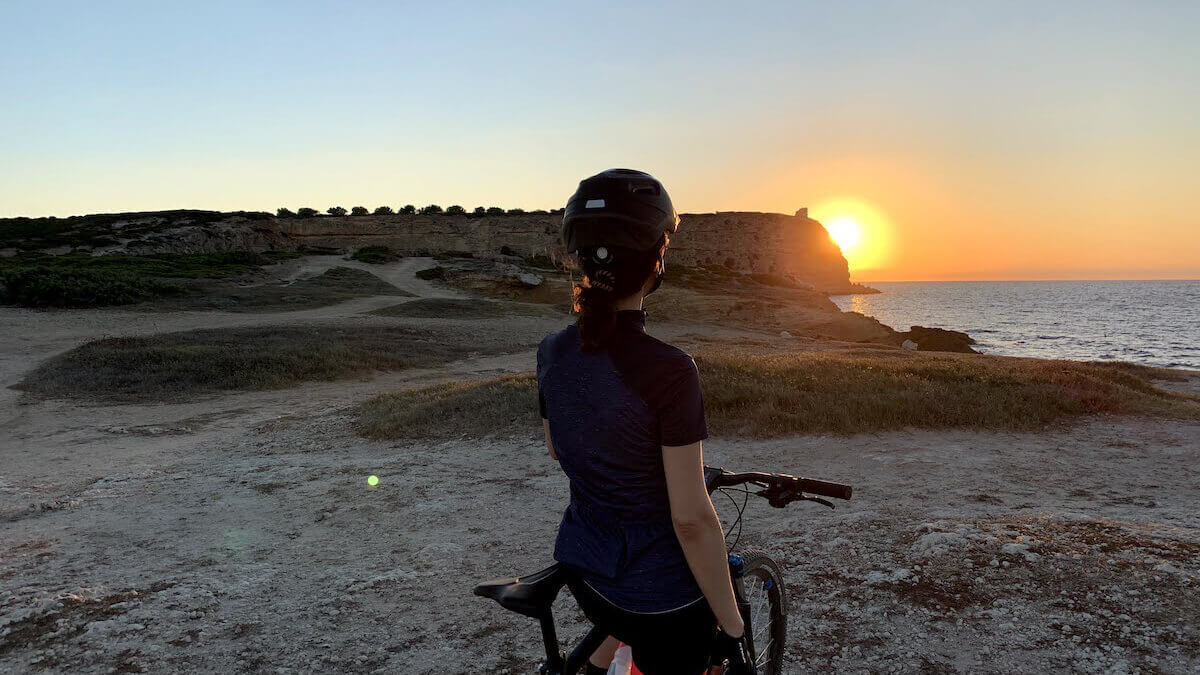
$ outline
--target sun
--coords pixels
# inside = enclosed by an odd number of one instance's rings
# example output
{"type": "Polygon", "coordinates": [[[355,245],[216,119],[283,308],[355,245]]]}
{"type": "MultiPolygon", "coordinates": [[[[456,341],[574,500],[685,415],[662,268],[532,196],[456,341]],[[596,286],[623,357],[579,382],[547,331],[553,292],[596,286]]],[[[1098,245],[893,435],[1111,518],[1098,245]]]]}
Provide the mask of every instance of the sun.
{"type": "Polygon", "coordinates": [[[829,222],[825,226],[829,235],[846,256],[857,247],[862,240],[862,229],[856,221],[849,217],[840,217],[829,222]]]}
{"type": "Polygon", "coordinates": [[[818,202],[809,211],[812,217],[823,224],[831,239],[840,249],[852,274],[868,273],[885,265],[891,256],[893,239],[891,222],[883,211],[863,199],[852,198],[831,198],[818,202]]]}

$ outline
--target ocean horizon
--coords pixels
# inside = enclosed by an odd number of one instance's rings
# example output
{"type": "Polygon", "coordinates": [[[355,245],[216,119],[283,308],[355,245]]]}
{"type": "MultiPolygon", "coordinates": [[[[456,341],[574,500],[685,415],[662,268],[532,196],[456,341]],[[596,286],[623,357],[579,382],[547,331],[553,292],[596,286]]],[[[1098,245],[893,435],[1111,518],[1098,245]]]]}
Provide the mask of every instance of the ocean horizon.
{"type": "Polygon", "coordinates": [[[964,331],[978,342],[976,350],[990,354],[1056,359],[1122,361],[1162,367],[1200,369],[1200,347],[1195,336],[1200,335],[1200,280],[1066,280],[1062,281],[975,281],[877,282],[865,284],[882,291],[878,294],[830,296],[840,310],[859,312],[901,331],[916,325],[964,331]]]}

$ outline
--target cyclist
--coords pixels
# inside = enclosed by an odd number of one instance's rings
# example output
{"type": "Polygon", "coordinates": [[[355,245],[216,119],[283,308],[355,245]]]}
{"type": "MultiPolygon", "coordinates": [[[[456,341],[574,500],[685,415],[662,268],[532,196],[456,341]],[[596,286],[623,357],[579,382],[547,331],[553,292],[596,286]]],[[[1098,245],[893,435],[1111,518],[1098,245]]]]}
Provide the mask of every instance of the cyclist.
{"type": "Polygon", "coordinates": [[[664,254],[680,220],[661,182],[641,171],[614,168],[581,181],[565,210],[561,232],[568,252],[577,254],[584,276],[573,292],[577,322],[541,341],[537,362],[539,398],[547,448],[570,479],[570,502],[560,524],[553,557],[573,571],[572,592],[587,618],[611,636],[591,658],[589,673],[604,673],[618,640],[630,645],[635,666],[647,675],[704,673],[717,637],[733,652],[733,661],[745,660],[744,626],[735,601],[722,528],[704,484],[701,442],[708,436],[696,364],[688,354],[645,333],[644,297],[660,287],[665,269],[664,254]]]}

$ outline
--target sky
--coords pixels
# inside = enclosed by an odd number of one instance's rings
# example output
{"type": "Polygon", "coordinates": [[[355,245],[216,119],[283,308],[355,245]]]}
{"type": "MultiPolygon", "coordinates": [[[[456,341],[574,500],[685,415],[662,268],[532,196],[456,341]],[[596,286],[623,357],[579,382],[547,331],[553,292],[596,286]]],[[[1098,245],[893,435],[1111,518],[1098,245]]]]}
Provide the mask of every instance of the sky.
{"type": "Polygon", "coordinates": [[[324,2],[288,1],[86,2],[0,0],[0,218],[182,208],[261,210],[416,204],[553,208],[562,206],[580,178],[610,167],[642,168],[662,179],[680,212],[763,211],[791,213],[804,206],[822,220],[851,220],[861,229],[860,244],[847,253],[855,280],[1200,278],[1200,2],[603,2],[324,2]]]}

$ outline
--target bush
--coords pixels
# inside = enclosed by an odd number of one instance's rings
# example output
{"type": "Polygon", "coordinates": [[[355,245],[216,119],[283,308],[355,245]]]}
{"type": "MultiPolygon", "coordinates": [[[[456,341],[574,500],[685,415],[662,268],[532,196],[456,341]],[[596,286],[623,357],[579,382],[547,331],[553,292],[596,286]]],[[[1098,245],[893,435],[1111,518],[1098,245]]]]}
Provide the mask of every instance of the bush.
{"type": "Polygon", "coordinates": [[[297,217],[295,213],[285,207],[280,207],[276,212],[276,217],[281,218],[290,218],[297,217]]]}
{"type": "Polygon", "coordinates": [[[388,247],[379,245],[373,245],[357,249],[350,257],[351,259],[373,264],[381,264],[395,261],[401,258],[402,256],[388,247]]]}
{"type": "Polygon", "coordinates": [[[459,359],[466,350],[492,355],[513,349],[504,336],[466,335],[461,330],[382,326],[293,325],[210,329],[136,337],[108,338],[87,343],[46,360],[16,387],[43,398],[89,399],[113,402],[180,401],[229,390],[261,390],[293,386],[302,382],[327,380],[414,367],[432,367],[459,359]]]}
{"type": "Polygon", "coordinates": [[[345,208],[338,206],[334,206],[327,209],[327,213],[332,216],[344,216],[347,214],[347,210],[345,208]]]}
{"type": "Polygon", "coordinates": [[[476,206],[472,213],[477,216],[486,215],[486,209],[481,206],[476,206]]]}
{"type": "Polygon", "coordinates": [[[404,214],[416,214],[416,206],[409,204],[402,207],[399,211],[399,213],[404,214]]]}
{"type": "Polygon", "coordinates": [[[391,207],[387,206],[379,206],[374,210],[373,215],[393,215],[395,212],[391,207]]]}
{"type": "Polygon", "coordinates": [[[461,215],[466,213],[465,208],[460,205],[452,205],[446,208],[445,213],[449,215],[461,215]]]}
{"type": "Polygon", "coordinates": [[[502,208],[493,206],[486,209],[486,215],[505,215],[506,211],[502,208]]]}
{"type": "Polygon", "coordinates": [[[130,304],[157,297],[182,292],[179,287],[162,281],[133,274],[101,269],[54,269],[50,267],[34,266],[0,271],[0,302],[30,307],[93,307],[130,304]]]}
{"type": "Polygon", "coordinates": [[[369,211],[365,207],[359,206],[355,206],[350,210],[351,215],[356,216],[364,216],[369,215],[369,211]]]}
{"type": "Polygon", "coordinates": [[[303,218],[309,218],[317,216],[319,212],[314,209],[306,207],[301,207],[297,212],[298,217],[303,218]]]}
{"type": "Polygon", "coordinates": [[[442,213],[443,209],[439,206],[435,204],[432,204],[421,208],[418,213],[423,215],[438,214],[442,213]]]}
{"type": "Polygon", "coordinates": [[[508,215],[524,215],[526,212],[522,209],[518,208],[508,209],[506,213],[508,215]]]}

